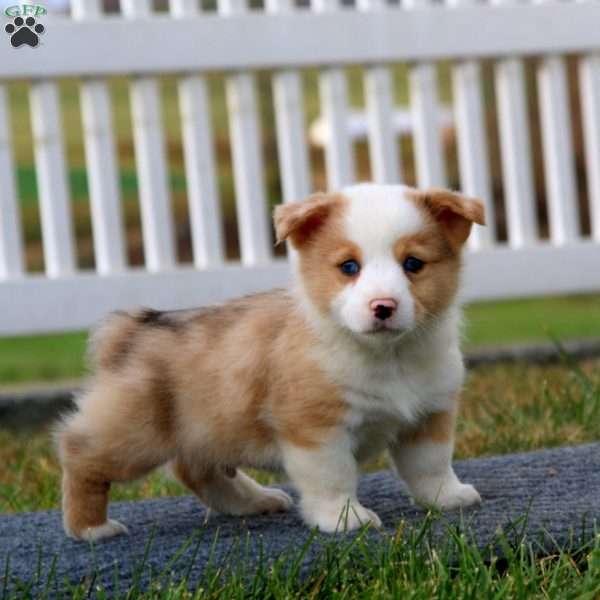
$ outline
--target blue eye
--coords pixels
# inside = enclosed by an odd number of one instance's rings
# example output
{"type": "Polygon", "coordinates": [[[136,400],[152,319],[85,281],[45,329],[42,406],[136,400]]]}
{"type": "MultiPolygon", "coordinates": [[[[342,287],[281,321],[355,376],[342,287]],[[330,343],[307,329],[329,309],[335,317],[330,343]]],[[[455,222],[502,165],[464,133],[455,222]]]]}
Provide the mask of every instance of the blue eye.
{"type": "Polygon", "coordinates": [[[348,260],[341,264],[339,268],[343,274],[350,276],[358,274],[360,270],[360,266],[358,262],[354,260],[348,260]]]}
{"type": "Polygon", "coordinates": [[[424,265],[424,262],[417,258],[412,256],[408,256],[403,263],[403,267],[406,272],[416,273],[422,269],[424,265]]]}

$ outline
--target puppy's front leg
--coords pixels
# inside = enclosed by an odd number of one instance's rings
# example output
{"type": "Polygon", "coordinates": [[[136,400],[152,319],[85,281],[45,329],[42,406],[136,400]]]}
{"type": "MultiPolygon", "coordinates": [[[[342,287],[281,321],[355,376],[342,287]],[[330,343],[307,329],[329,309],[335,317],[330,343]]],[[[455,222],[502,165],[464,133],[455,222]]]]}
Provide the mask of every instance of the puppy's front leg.
{"type": "Polygon", "coordinates": [[[357,498],[357,487],[358,477],[356,461],[352,452],[350,440],[347,432],[341,431],[328,441],[319,446],[305,447],[288,443],[283,444],[284,465],[288,474],[301,493],[301,511],[306,522],[312,526],[316,526],[324,532],[330,532],[356,529],[362,524],[370,522],[376,527],[381,527],[381,521],[375,513],[361,505],[357,498]]]}
{"type": "Polygon", "coordinates": [[[482,501],[477,491],[472,485],[460,483],[452,467],[454,422],[454,411],[432,413],[415,431],[401,436],[388,448],[398,473],[405,481],[412,495],[417,502],[445,510],[472,505],[482,501]]]}

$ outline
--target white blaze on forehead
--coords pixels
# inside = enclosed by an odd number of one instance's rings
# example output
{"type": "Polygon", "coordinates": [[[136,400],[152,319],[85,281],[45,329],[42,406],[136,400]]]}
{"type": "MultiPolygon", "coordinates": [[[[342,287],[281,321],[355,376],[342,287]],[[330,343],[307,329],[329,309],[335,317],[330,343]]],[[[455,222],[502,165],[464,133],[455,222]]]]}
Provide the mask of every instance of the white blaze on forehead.
{"type": "Polygon", "coordinates": [[[406,197],[407,187],[400,185],[358,184],[343,189],[342,193],[349,201],[345,219],[346,236],[360,247],[366,259],[389,253],[399,238],[416,233],[426,225],[422,215],[414,204],[406,197]]]}

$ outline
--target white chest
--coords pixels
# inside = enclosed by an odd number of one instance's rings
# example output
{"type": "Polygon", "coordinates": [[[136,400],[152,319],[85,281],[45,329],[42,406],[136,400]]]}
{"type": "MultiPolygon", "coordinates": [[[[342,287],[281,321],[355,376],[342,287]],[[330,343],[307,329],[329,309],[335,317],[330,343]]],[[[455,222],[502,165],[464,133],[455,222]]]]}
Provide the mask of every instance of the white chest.
{"type": "Polygon", "coordinates": [[[402,431],[412,428],[426,415],[450,409],[455,404],[455,396],[463,384],[464,368],[459,346],[458,309],[454,307],[434,325],[393,345],[366,345],[356,342],[349,335],[342,335],[322,322],[323,345],[314,351],[313,355],[330,380],[340,388],[347,404],[346,427],[352,438],[356,454],[364,455],[371,454],[384,447],[402,431]]]}
{"type": "Polygon", "coordinates": [[[449,407],[454,395],[462,385],[463,373],[462,368],[437,370],[429,369],[407,373],[398,366],[395,372],[387,373],[383,372],[365,373],[363,377],[356,377],[343,386],[345,398],[353,413],[368,420],[378,419],[393,420],[406,425],[414,424],[424,414],[440,411],[449,407]]]}
{"type": "Polygon", "coordinates": [[[454,403],[454,397],[462,385],[464,370],[460,354],[457,349],[439,360],[379,363],[375,365],[363,364],[361,369],[356,365],[352,372],[344,373],[344,384],[340,382],[349,409],[346,420],[346,425],[353,439],[356,455],[362,459],[379,452],[395,439],[400,431],[409,429],[419,422],[425,415],[450,409],[454,403]]]}
{"type": "Polygon", "coordinates": [[[367,392],[363,391],[346,390],[345,397],[350,409],[346,417],[346,426],[352,438],[355,452],[359,460],[365,460],[370,457],[377,454],[392,442],[398,435],[401,430],[405,430],[417,423],[420,417],[432,411],[434,406],[442,408],[440,402],[430,402],[429,398],[421,395],[416,391],[399,386],[383,386],[379,383],[367,392]]]}

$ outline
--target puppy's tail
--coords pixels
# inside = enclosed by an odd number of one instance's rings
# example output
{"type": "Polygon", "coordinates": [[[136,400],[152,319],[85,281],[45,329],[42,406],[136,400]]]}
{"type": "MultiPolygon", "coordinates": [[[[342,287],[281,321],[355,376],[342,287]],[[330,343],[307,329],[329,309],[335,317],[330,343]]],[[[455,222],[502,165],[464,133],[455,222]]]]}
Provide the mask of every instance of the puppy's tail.
{"type": "Polygon", "coordinates": [[[133,344],[136,334],[140,327],[140,320],[143,310],[132,312],[119,311],[112,313],[98,325],[91,335],[88,346],[88,360],[92,369],[114,369],[123,363],[133,344]]]}

